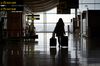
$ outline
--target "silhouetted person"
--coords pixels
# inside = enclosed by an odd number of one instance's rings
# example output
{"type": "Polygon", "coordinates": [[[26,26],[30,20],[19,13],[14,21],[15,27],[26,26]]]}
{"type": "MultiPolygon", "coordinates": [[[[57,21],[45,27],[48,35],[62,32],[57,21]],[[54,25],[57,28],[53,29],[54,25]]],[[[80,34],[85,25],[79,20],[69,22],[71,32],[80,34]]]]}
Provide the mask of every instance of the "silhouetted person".
{"type": "Polygon", "coordinates": [[[64,36],[65,32],[64,26],[64,22],[63,22],[62,18],[60,18],[57,23],[54,30],[53,35],[55,35],[55,33],[58,38],[59,48],[61,44],[61,37],[64,36]]]}

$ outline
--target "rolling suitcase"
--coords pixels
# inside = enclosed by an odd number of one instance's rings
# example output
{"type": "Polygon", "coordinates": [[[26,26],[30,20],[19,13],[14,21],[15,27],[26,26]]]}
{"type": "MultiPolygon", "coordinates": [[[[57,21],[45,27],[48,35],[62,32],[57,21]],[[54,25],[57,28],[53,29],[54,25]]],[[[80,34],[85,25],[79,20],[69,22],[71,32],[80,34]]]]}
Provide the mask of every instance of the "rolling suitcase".
{"type": "Polygon", "coordinates": [[[61,39],[61,46],[68,46],[68,36],[62,36],[61,39]]]}
{"type": "Polygon", "coordinates": [[[56,46],[57,42],[56,38],[52,37],[50,39],[50,46],[56,46]]]}

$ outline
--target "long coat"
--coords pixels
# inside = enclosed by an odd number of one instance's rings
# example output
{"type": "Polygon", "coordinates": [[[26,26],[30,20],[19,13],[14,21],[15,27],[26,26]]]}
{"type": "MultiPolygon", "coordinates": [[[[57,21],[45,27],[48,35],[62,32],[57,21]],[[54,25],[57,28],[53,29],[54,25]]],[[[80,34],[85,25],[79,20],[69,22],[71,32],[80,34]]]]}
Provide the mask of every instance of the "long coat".
{"type": "Polygon", "coordinates": [[[55,29],[54,30],[55,35],[56,33],[56,36],[63,36],[65,34],[64,23],[62,19],[60,18],[56,25],[55,29]]]}

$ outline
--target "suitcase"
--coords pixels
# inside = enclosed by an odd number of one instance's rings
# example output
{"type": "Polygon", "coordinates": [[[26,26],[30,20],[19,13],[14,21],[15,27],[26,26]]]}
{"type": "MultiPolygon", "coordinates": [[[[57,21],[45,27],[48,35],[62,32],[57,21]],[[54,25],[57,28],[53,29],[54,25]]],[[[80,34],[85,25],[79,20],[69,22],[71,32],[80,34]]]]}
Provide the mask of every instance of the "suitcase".
{"type": "Polygon", "coordinates": [[[51,37],[50,40],[50,46],[56,46],[57,42],[56,38],[51,37]]]}
{"type": "Polygon", "coordinates": [[[61,46],[68,46],[68,36],[62,36],[61,39],[61,46]]]}

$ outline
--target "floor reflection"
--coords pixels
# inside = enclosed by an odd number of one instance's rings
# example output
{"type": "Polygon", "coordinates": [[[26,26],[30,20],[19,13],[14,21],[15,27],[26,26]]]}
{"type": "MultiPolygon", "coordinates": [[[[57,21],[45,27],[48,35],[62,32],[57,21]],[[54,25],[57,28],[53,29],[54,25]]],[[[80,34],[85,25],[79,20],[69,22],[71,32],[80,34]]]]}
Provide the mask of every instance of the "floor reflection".
{"type": "MultiPolygon", "coordinates": [[[[13,40],[7,41],[0,45],[0,54],[1,64],[0,66],[88,66],[92,65],[93,66],[97,65],[98,66],[100,65],[99,62],[100,64],[100,59],[99,54],[100,56],[100,51],[97,49],[93,50],[92,48],[91,52],[89,48],[87,48],[87,44],[89,44],[89,43],[86,38],[83,38],[82,41],[81,45],[78,39],[78,41],[73,38],[73,34],[70,34],[68,38],[68,47],[64,47],[60,48],[58,46],[58,42],[56,47],[50,47],[49,42],[51,41],[49,41],[52,34],[51,33],[47,33],[47,35],[46,35],[43,33],[38,33],[39,38],[35,40],[35,41],[34,43],[31,39],[31,41],[25,41],[13,40]],[[43,36],[45,35],[45,39],[43,36]]],[[[97,43],[99,44],[99,40],[94,40],[96,41],[90,41],[90,45],[91,43],[93,44],[97,43]],[[98,42],[94,42],[97,41],[98,41],[98,42]]]]}
{"type": "Polygon", "coordinates": [[[57,59],[57,66],[71,66],[69,65],[68,54],[68,49],[66,48],[61,48],[60,50],[59,48],[57,59]]]}
{"type": "Polygon", "coordinates": [[[23,66],[23,49],[22,45],[18,42],[14,41],[15,42],[12,41],[10,42],[8,42],[4,48],[3,51],[4,49],[3,53],[3,57],[1,58],[3,58],[3,62],[4,66],[23,66]]]}
{"type": "MultiPolygon", "coordinates": [[[[2,59],[3,57],[2,63],[3,61],[3,66],[71,66],[70,62],[71,63],[73,62],[71,62],[72,60],[70,59],[76,58],[72,56],[76,55],[72,53],[72,51],[75,52],[75,50],[70,50],[68,50],[68,47],[63,47],[61,48],[58,47],[58,42],[56,47],[50,47],[49,42],[51,41],[49,41],[51,37],[52,34],[51,33],[47,33],[47,35],[46,35],[43,33],[38,33],[39,38],[34,41],[36,42],[33,42],[33,41],[29,39],[28,41],[20,40],[22,41],[16,40],[11,40],[7,42],[6,43],[4,47],[3,46],[1,51],[3,51],[1,55],[2,59]],[[42,37],[45,35],[45,38],[42,37]]],[[[71,41],[74,39],[71,39],[73,38],[69,39],[71,41]]],[[[70,49],[71,49],[72,45],[70,47],[69,45],[70,49]]],[[[68,42],[71,44],[74,44],[72,43],[68,42]]]]}

